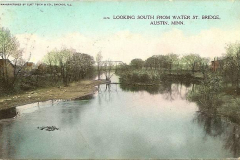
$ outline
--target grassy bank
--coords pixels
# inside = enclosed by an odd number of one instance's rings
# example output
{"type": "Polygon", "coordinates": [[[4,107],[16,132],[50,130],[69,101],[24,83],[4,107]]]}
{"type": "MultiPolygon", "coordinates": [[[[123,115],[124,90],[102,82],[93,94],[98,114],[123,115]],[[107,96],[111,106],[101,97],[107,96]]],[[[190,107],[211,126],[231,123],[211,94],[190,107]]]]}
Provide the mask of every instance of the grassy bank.
{"type": "Polygon", "coordinates": [[[155,70],[129,70],[131,71],[123,72],[119,72],[118,74],[120,77],[121,83],[127,84],[138,85],[151,85],[158,84],[162,81],[163,82],[170,81],[178,83],[179,82],[192,82],[196,83],[200,81],[202,78],[201,74],[199,77],[199,73],[193,74],[195,75],[188,73],[183,73],[181,74],[167,71],[155,70]]]}
{"type": "Polygon", "coordinates": [[[84,80],[82,81],[76,82],[69,84],[70,85],[66,87],[62,86],[54,87],[40,88],[16,94],[7,95],[0,97],[0,110],[18,106],[31,103],[43,101],[52,100],[62,99],[63,100],[77,99],[77,98],[91,94],[93,94],[96,90],[95,86],[106,82],[104,81],[88,80],[84,80]]]}

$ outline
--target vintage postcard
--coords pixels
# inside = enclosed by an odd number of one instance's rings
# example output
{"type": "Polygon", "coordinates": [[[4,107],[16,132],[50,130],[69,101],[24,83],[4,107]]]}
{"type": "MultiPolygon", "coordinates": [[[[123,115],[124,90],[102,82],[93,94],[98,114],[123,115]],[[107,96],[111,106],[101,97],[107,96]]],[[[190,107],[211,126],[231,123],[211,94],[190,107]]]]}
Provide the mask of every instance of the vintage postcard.
{"type": "Polygon", "coordinates": [[[195,159],[240,158],[240,1],[187,1],[164,0],[158,1],[137,0],[131,1],[87,1],[7,1],[0,1],[0,159],[195,159]]]}

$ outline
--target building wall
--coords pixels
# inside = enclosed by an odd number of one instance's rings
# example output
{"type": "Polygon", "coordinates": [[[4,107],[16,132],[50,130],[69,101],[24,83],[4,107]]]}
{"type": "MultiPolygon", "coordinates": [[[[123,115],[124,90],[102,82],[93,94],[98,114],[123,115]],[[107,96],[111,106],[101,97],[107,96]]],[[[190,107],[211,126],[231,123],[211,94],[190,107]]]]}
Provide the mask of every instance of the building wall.
{"type": "Polygon", "coordinates": [[[211,70],[213,71],[217,71],[220,66],[220,64],[219,60],[215,61],[211,61],[211,70]]]}
{"type": "MultiPolygon", "coordinates": [[[[13,78],[14,76],[14,68],[10,61],[9,60],[5,60],[6,62],[7,69],[7,73],[9,78],[13,78]]],[[[0,62],[0,77],[2,77],[5,67],[5,63],[4,60],[1,59],[0,62]]]]}

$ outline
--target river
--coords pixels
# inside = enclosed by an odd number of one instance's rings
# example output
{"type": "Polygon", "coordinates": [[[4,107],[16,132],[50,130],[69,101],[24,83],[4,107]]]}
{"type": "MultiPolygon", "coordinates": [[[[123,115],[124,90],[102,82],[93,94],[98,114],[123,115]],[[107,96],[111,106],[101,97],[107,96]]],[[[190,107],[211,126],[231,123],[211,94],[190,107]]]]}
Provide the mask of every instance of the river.
{"type": "MultiPolygon", "coordinates": [[[[218,117],[207,117],[198,112],[198,106],[194,103],[187,100],[186,95],[191,89],[191,85],[171,84],[155,87],[145,88],[121,86],[117,84],[111,85],[102,85],[98,86],[99,91],[90,98],[86,100],[64,101],[50,101],[17,107],[18,116],[14,118],[0,120],[0,158],[37,159],[35,158],[46,159],[93,158],[103,159],[104,158],[192,158],[220,158],[235,157],[239,156],[238,152],[240,145],[235,133],[238,128],[234,125],[228,123],[218,117]],[[37,127],[56,126],[60,130],[51,131],[41,130],[37,127]]],[[[114,76],[112,82],[116,82],[118,77],[114,76]]]]}

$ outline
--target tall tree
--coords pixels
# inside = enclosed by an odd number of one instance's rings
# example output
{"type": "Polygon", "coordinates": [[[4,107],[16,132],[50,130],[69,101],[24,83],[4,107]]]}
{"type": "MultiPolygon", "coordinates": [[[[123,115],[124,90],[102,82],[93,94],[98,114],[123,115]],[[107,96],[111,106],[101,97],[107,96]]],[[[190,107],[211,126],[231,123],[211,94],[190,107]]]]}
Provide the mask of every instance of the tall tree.
{"type": "Polygon", "coordinates": [[[73,53],[73,55],[69,58],[68,62],[69,66],[69,73],[74,81],[79,80],[85,78],[89,75],[92,75],[93,71],[94,59],[93,57],[87,54],[81,53],[73,53]]]}
{"type": "Polygon", "coordinates": [[[226,54],[224,58],[224,71],[226,76],[228,76],[232,83],[232,86],[236,85],[237,90],[239,90],[239,86],[240,72],[240,43],[236,42],[237,43],[232,43],[227,45],[226,48],[226,54]]]}
{"type": "Polygon", "coordinates": [[[7,60],[12,59],[16,62],[15,63],[22,58],[22,55],[20,50],[19,49],[19,43],[15,37],[10,33],[10,30],[4,28],[0,28],[0,55],[2,60],[3,58],[3,66],[1,69],[1,73],[2,73],[1,77],[3,78],[4,83],[9,84],[10,84],[8,70],[8,66],[9,68],[10,63],[7,63],[7,60]]]}
{"type": "Polygon", "coordinates": [[[166,60],[168,64],[170,72],[171,74],[172,69],[176,66],[178,65],[178,59],[179,61],[178,56],[179,55],[172,53],[170,53],[166,55],[166,60]]]}
{"type": "Polygon", "coordinates": [[[103,56],[102,58],[101,52],[99,52],[96,57],[97,68],[98,76],[98,81],[100,78],[101,70],[102,60],[103,56]]]}
{"type": "Polygon", "coordinates": [[[131,66],[135,69],[142,69],[142,68],[144,65],[144,61],[141,59],[138,58],[131,60],[130,66],[131,66]]]}
{"type": "Polygon", "coordinates": [[[59,51],[57,51],[54,55],[54,57],[56,61],[56,63],[60,68],[61,72],[62,80],[64,84],[65,85],[67,86],[69,82],[68,83],[69,76],[68,72],[70,65],[71,64],[67,63],[71,56],[72,56],[73,52],[73,50],[67,49],[63,49],[59,51]]]}
{"type": "Polygon", "coordinates": [[[199,65],[201,62],[201,57],[197,54],[189,54],[187,55],[186,55],[182,57],[182,61],[185,65],[187,69],[192,71],[193,75],[197,68],[199,69],[199,65]]]}

